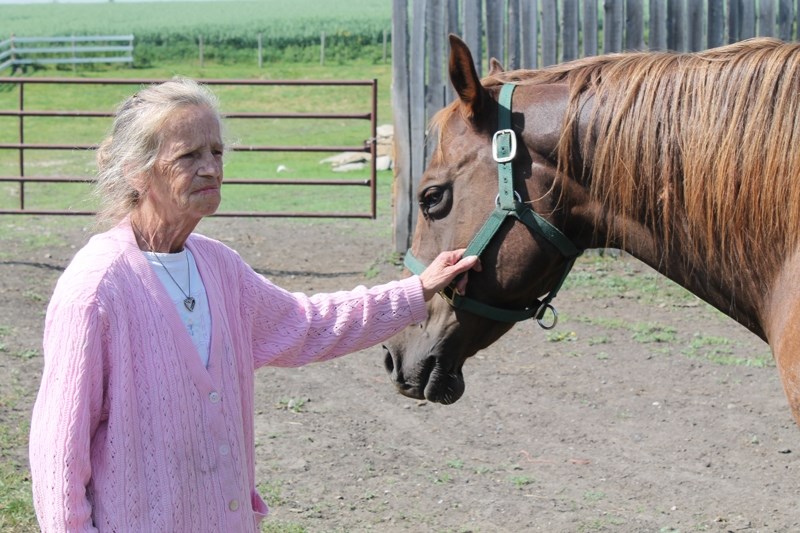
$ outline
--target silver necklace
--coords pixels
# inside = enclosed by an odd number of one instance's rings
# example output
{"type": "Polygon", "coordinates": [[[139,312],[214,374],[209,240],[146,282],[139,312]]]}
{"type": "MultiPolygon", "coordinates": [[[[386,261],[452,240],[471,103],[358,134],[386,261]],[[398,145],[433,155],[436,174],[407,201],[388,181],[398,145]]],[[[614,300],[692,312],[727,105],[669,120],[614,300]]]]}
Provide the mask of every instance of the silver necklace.
{"type": "MultiPolygon", "coordinates": [[[[188,292],[184,291],[179,283],[175,279],[159,257],[157,252],[153,251],[153,247],[149,245],[152,254],[163,268],[169,277],[185,297],[183,301],[184,306],[189,312],[193,312],[196,302],[195,298],[191,296],[191,267],[190,267],[188,251],[186,252],[188,288],[188,292]]],[[[147,243],[140,231],[136,227],[132,226],[143,242],[147,243]]]]}
{"type": "Polygon", "coordinates": [[[189,312],[192,312],[196,303],[195,299],[191,295],[191,268],[190,268],[188,252],[186,253],[188,288],[188,293],[184,291],[180,285],[175,279],[159,257],[157,252],[153,252],[153,254],[157,260],[165,270],[169,277],[185,297],[183,304],[189,312]]]}

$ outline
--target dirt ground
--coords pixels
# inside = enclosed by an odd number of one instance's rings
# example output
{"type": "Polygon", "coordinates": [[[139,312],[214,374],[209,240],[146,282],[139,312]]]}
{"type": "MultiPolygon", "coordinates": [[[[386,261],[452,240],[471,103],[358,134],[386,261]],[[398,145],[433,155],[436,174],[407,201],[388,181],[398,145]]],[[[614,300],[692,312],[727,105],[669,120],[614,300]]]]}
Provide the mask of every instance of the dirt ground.
{"type": "MultiPolygon", "coordinates": [[[[466,363],[466,395],[454,405],[444,406],[402,398],[389,383],[378,347],[330,362],[297,369],[264,369],[257,377],[257,479],[271,508],[270,531],[491,532],[691,532],[695,531],[780,532],[800,531],[800,430],[793,422],[774,366],[745,365],[769,359],[767,346],[742,327],[680,291],[631,258],[609,259],[583,258],[556,302],[563,319],[549,334],[531,322],[519,324],[500,341],[466,363]]],[[[207,220],[199,230],[230,244],[255,268],[288,289],[311,292],[340,289],[388,280],[401,274],[392,259],[388,209],[375,221],[207,220]]],[[[41,368],[40,346],[44,309],[58,275],[89,234],[88,221],[2,217],[3,234],[11,237],[0,248],[0,390],[4,390],[0,422],[25,431],[41,368]]],[[[24,441],[2,459],[27,465],[24,441]]]]}

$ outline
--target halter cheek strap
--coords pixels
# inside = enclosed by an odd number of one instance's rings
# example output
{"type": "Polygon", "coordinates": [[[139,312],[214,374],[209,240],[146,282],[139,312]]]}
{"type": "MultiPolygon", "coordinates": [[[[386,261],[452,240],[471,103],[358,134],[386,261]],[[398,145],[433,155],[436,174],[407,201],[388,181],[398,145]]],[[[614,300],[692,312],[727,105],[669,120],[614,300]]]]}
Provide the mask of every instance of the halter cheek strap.
{"type": "MultiPolygon", "coordinates": [[[[550,329],[556,326],[558,315],[551,303],[557,294],[581,251],[561,231],[522,202],[518,193],[514,190],[513,161],[516,155],[517,139],[511,124],[511,103],[515,84],[505,84],[501,89],[498,101],[498,130],[494,135],[492,141],[493,156],[498,165],[498,195],[495,202],[496,206],[486,221],[467,246],[464,256],[480,256],[508,217],[514,217],[543,237],[567,259],[561,276],[556,284],[541,301],[537,299],[528,308],[521,310],[509,310],[488,305],[471,298],[457,294],[452,286],[443,290],[441,294],[453,308],[463,310],[483,317],[502,322],[516,322],[535,317],[541,328],[550,329]],[[552,322],[546,323],[542,319],[549,309],[553,316],[552,322]]],[[[404,260],[405,266],[413,273],[420,274],[426,267],[408,250],[404,260]]]]}

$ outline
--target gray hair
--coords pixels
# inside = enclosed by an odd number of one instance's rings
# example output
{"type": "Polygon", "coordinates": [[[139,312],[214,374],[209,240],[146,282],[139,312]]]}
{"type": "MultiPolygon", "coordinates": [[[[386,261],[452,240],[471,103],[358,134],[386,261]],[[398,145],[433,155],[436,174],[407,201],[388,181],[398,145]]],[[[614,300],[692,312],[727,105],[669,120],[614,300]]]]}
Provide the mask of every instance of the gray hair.
{"type": "Polygon", "coordinates": [[[97,171],[95,193],[100,198],[100,208],[98,212],[98,222],[117,223],[132,212],[139,203],[141,182],[149,178],[163,141],[161,130],[165,122],[176,110],[190,106],[206,107],[215,113],[221,127],[222,123],[217,97],[206,87],[190,79],[177,77],[169,81],[144,88],[122,102],[117,111],[110,134],[100,144],[96,153],[97,171]],[[140,186],[136,187],[138,179],[140,186]]]}

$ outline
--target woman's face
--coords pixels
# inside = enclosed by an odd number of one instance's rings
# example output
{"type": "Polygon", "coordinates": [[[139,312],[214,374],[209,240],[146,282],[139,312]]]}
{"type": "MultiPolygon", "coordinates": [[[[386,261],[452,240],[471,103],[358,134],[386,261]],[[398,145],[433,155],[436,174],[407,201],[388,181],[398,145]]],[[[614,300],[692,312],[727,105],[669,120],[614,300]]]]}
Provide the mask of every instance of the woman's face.
{"type": "Polygon", "coordinates": [[[220,189],[223,177],[222,160],[224,146],[217,117],[214,112],[203,106],[188,106],[180,109],[167,119],[162,129],[163,142],[157,157],[147,192],[147,200],[162,221],[198,222],[202,217],[214,214],[222,201],[220,189]]]}

